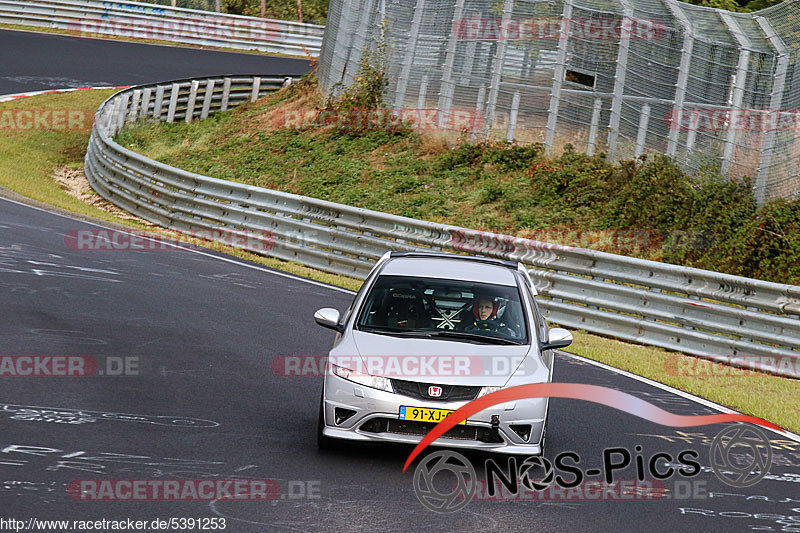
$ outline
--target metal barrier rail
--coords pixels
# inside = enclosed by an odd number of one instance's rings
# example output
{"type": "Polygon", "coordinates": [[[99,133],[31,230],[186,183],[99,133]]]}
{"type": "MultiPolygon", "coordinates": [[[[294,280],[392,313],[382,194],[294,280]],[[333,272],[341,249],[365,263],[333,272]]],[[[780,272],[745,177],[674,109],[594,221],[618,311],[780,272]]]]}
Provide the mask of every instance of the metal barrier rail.
{"type": "Polygon", "coordinates": [[[137,120],[189,121],[223,111],[292,82],[284,77],[231,76],[179,81],[128,88],[110,97],[97,111],[85,161],[86,174],[92,186],[105,199],[151,222],[183,232],[218,230],[247,235],[249,243],[241,242],[241,247],[280,258],[335,273],[364,278],[374,262],[388,250],[440,250],[489,256],[520,261],[529,267],[548,319],[558,324],[688,353],[735,365],[770,370],[783,376],[800,377],[800,287],[736,276],[422,221],[199,175],[160,163],[120,146],[112,138],[127,124],[137,120]],[[746,357],[762,356],[756,362],[746,357]]]}
{"type": "Polygon", "coordinates": [[[96,34],[168,41],[182,43],[303,56],[318,57],[325,27],[319,25],[225,14],[134,2],[115,2],[96,0],[32,0],[18,1],[0,0],[0,23],[53,28],[68,30],[83,34],[96,34]]]}

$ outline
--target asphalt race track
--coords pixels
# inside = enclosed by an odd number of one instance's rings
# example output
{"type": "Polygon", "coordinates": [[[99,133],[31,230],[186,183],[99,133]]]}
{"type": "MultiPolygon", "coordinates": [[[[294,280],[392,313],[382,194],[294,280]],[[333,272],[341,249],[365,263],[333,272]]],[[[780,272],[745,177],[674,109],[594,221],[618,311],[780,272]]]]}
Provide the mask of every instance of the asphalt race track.
{"type": "MultiPolygon", "coordinates": [[[[565,490],[545,499],[478,500],[451,514],[434,513],[421,506],[412,488],[413,471],[401,472],[410,447],[359,446],[345,451],[319,452],[314,439],[321,380],[319,376],[282,376],[273,371],[273,360],[284,355],[325,355],[334,334],[315,325],[311,315],[322,306],[346,308],[352,297],[347,291],[304,280],[206,250],[190,249],[89,251],[76,249],[73,232],[100,227],[0,198],[0,355],[89,356],[106,363],[135,362],[126,376],[0,378],[0,518],[68,520],[146,520],[178,518],[226,518],[226,531],[748,531],[800,531],[800,444],[772,432],[773,462],[767,477],[748,489],[728,486],[706,469],[692,478],[676,475],[654,486],[665,497],[643,500],[631,492],[609,491],[599,498],[565,490]],[[274,501],[75,501],[66,489],[75,480],[240,479],[273,479],[281,489],[274,501]]],[[[52,87],[47,80],[63,77],[77,84],[127,84],[205,74],[278,70],[289,74],[292,62],[226,53],[222,62],[214,52],[166,49],[185,56],[179,66],[147,46],[0,31],[3,70],[0,94],[52,87]],[[120,52],[117,57],[97,52],[94,67],[57,61],[37,67],[35,57],[96,47],[120,52]],[[120,57],[140,58],[135,65],[118,66],[120,57]],[[5,69],[7,58],[16,54],[10,71],[5,69]]],[[[645,463],[654,453],[695,450],[703,467],[709,466],[710,441],[725,426],[707,426],[678,430],[592,403],[552,399],[546,456],[551,459],[563,451],[577,452],[585,469],[600,468],[605,448],[640,446],[645,463]]],[[[711,414],[720,412],[687,398],[560,353],[554,380],[600,385],[623,390],[676,414],[711,414]]],[[[615,472],[616,481],[636,480],[636,466],[615,472]]],[[[487,455],[467,454],[474,464],[482,464],[487,455]]]]}
{"type": "Polygon", "coordinates": [[[310,61],[221,51],[212,51],[180,47],[137,44],[119,41],[17,31],[0,30],[0,95],[20,92],[77,87],[131,85],[187,78],[227,74],[273,74],[300,75],[308,70],[310,61]]]}

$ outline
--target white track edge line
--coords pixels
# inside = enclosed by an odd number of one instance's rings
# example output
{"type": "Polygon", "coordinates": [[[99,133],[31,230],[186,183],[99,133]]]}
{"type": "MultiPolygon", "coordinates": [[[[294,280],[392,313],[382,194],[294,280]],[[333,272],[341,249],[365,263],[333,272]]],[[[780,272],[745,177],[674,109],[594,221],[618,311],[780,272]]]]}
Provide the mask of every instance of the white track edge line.
{"type": "MultiPolygon", "coordinates": [[[[727,414],[740,414],[742,413],[703,398],[670,386],[636,374],[578,355],[563,351],[559,351],[560,354],[579,360],[618,374],[641,382],[695,402],[705,406],[727,414]]],[[[800,443],[800,435],[785,430],[780,431],[770,428],[763,428],[800,443]]]]}
{"type": "MultiPolygon", "coordinates": [[[[354,291],[280,271],[235,260],[227,257],[223,257],[210,253],[185,247],[176,244],[157,241],[161,244],[166,244],[177,249],[195,253],[227,262],[282,277],[295,280],[349,294],[355,294],[354,291]]],[[[129,231],[111,228],[103,225],[55,212],[36,206],[31,205],[11,199],[0,197],[0,199],[47,213],[53,215],[98,227],[112,231],[118,231],[131,236],[140,237],[153,242],[158,242],[154,239],[143,235],[135,235],[129,231]]]]}
{"type": "MultiPolygon", "coordinates": [[[[738,412],[700,397],[636,374],[568,352],[560,351],[560,353],[572,358],[586,362],[593,365],[618,374],[644,383],[690,400],[705,406],[727,414],[734,414],[738,412]]],[[[314,285],[349,294],[356,294],[353,291],[300,277],[282,272],[269,269],[204,252],[168,243],[176,248],[206,256],[275,275],[308,283],[314,285]]],[[[106,226],[72,217],[6,198],[0,197],[3,200],[65,218],[81,222],[113,231],[121,231],[133,236],[130,232],[122,230],[115,230],[106,226]]],[[[771,428],[764,428],[800,443],[800,435],[787,431],[778,431],[771,428]]],[[[156,241],[145,236],[147,240],[156,241]]]]}

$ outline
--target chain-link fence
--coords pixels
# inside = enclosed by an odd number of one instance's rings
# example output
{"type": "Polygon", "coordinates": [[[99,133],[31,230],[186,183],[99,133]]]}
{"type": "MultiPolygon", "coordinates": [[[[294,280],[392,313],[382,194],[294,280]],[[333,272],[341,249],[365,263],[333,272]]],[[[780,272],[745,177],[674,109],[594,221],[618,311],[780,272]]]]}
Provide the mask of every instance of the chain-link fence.
{"type": "Polygon", "coordinates": [[[800,2],[791,0],[759,12],[745,14],[700,7],[674,0],[331,0],[319,66],[321,85],[329,92],[338,83],[348,85],[356,74],[362,50],[380,40],[381,21],[385,19],[390,81],[385,101],[396,109],[437,109],[439,127],[457,129],[465,123],[474,134],[543,143],[553,152],[569,144],[590,154],[604,151],[613,159],[632,158],[649,151],[669,154],[689,172],[716,171],[731,177],[750,176],[758,200],[800,197],[800,82],[794,76],[800,42],[800,2]],[[453,118],[467,115],[471,120],[459,122],[453,118]]]}

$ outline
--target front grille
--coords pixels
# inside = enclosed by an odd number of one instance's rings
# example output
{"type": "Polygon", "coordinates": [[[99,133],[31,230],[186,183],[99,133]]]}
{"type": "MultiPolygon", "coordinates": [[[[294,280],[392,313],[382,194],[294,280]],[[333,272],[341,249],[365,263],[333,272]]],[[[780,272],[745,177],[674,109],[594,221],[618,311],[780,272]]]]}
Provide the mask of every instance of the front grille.
{"type": "Polygon", "coordinates": [[[442,385],[430,383],[423,383],[392,379],[392,385],[397,393],[417,399],[428,401],[470,401],[476,398],[481,389],[480,386],[442,385]],[[443,393],[439,396],[432,396],[428,395],[428,389],[432,386],[436,386],[441,387],[443,393]]]}
{"type": "MultiPolygon", "coordinates": [[[[361,431],[373,433],[388,433],[421,436],[426,435],[436,424],[424,422],[385,418],[375,418],[359,426],[361,431]]],[[[482,442],[487,443],[503,443],[504,441],[499,434],[493,436],[490,428],[478,426],[472,426],[468,425],[459,425],[447,431],[443,436],[447,438],[482,442]]]]}

